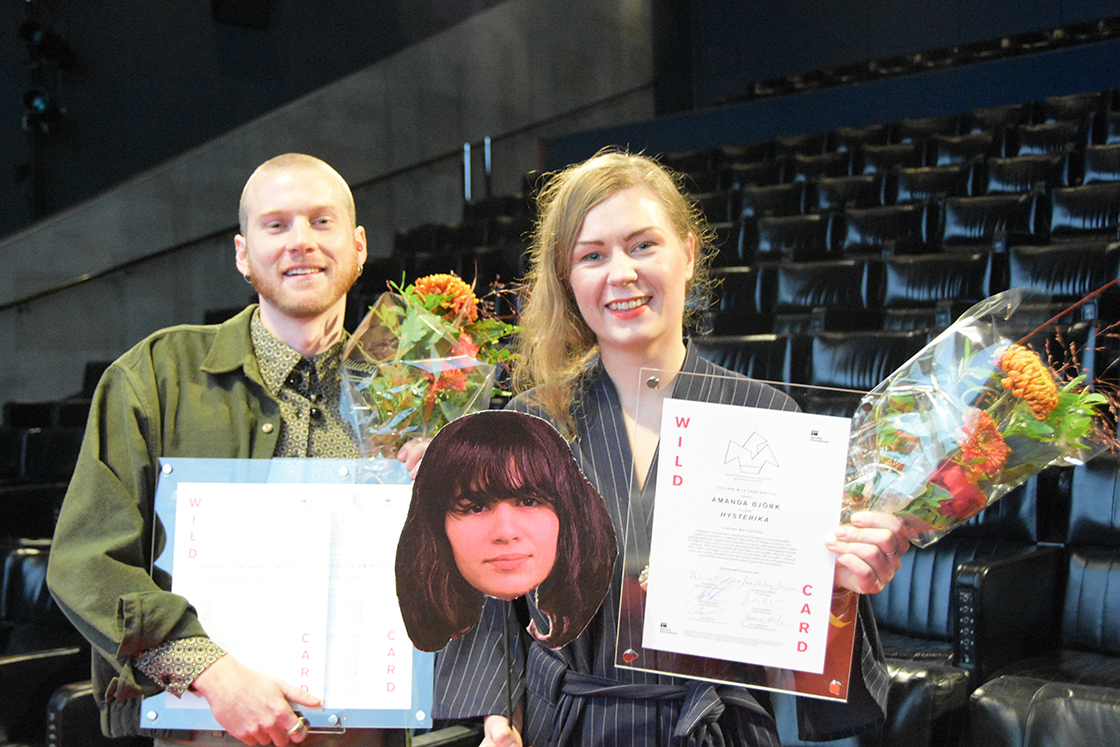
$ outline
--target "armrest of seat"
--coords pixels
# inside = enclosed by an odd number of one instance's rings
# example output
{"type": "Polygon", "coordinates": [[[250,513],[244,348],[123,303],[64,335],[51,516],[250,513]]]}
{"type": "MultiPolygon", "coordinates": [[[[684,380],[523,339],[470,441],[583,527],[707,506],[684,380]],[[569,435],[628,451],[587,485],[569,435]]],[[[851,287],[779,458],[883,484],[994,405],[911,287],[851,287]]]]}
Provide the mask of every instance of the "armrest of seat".
{"type": "Polygon", "coordinates": [[[1013,676],[996,678],[982,684],[970,695],[969,710],[969,732],[972,744],[988,747],[1022,747],[1026,742],[1027,724],[1031,703],[1038,690],[1046,684],[1046,680],[1030,677],[1013,676]]]}
{"type": "Polygon", "coordinates": [[[970,673],[973,686],[980,684],[999,668],[1033,653],[1056,645],[1060,621],[1061,575],[1066,566],[1064,550],[1055,546],[1043,546],[968,561],[958,566],[953,583],[953,598],[956,609],[956,663],[970,673]]]}
{"type": "Polygon", "coordinates": [[[890,687],[888,695],[887,720],[882,733],[882,744],[915,747],[932,747],[936,745],[958,745],[967,720],[968,701],[970,690],[968,674],[959,668],[920,661],[888,659],[887,663],[890,674],[890,687]]]}
{"type": "Polygon", "coordinates": [[[89,677],[89,649],[75,646],[0,657],[0,731],[6,731],[10,740],[41,741],[45,734],[47,706],[54,691],[63,684],[89,677]]]}
{"type": "Polygon", "coordinates": [[[1000,230],[993,233],[992,251],[997,254],[1007,254],[1009,248],[1017,246],[1034,246],[1046,243],[1049,239],[1048,235],[1034,232],[1006,230],[1000,230]]]}
{"type": "Polygon", "coordinates": [[[46,747],[152,747],[153,738],[140,736],[109,738],[101,734],[100,713],[95,701],[91,681],[85,680],[62,685],[54,692],[48,705],[46,717],[47,728],[46,747]]]}

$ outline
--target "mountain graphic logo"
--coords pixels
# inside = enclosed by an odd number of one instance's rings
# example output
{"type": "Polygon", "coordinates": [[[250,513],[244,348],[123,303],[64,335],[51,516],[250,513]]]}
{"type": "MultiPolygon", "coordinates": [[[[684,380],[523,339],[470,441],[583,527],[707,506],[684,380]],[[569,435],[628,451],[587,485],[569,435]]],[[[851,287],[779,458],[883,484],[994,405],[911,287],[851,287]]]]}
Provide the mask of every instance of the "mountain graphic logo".
{"type": "Polygon", "coordinates": [[[767,440],[756,432],[753,432],[749,438],[742,444],[733,441],[729,441],[725,456],[724,464],[730,464],[737,463],[739,472],[746,475],[758,475],[767,464],[780,466],[767,440]]]}

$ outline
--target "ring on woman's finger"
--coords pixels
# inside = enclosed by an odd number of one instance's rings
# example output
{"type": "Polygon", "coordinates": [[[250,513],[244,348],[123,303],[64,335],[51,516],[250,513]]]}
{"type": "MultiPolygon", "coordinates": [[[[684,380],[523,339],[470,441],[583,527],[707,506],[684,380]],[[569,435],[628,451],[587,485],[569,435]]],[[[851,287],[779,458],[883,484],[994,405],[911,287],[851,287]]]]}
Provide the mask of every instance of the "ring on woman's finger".
{"type": "Polygon", "coordinates": [[[309,722],[301,715],[300,715],[295,725],[287,732],[289,736],[293,736],[303,728],[309,726],[309,722]]]}

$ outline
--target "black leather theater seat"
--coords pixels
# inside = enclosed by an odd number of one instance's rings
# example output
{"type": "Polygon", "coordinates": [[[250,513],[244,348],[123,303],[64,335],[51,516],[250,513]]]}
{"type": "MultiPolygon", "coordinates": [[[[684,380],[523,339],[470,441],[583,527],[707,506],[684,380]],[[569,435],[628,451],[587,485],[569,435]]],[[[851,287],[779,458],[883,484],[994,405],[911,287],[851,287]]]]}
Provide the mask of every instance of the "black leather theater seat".
{"type": "Polygon", "coordinates": [[[0,589],[0,736],[14,742],[42,742],[45,736],[47,705],[53,692],[62,684],[89,677],[89,647],[61,613],[48,592],[45,580],[49,550],[44,543],[20,547],[9,552],[4,561],[2,584],[0,589]]]}
{"type": "Polygon", "coordinates": [[[1114,745],[1120,732],[1120,478],[1120,458],[1104,455],[1073,469],[1068,529],[1064,542],[1065,590],[1051,624],[1035,630],[1036,654],[1001,668],[973,693],[970,704],[972,744],[996,747],[1004,745],[1114,745]]]}

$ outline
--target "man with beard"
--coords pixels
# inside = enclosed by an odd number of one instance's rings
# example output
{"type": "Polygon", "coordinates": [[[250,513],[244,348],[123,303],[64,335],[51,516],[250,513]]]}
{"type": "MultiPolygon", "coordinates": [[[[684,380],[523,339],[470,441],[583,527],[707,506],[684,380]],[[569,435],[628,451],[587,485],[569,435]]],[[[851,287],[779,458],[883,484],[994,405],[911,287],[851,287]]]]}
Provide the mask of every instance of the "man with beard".
{"type": "MultiPolygon", "coordinates": [[[[260,300],[221,325],[183,325],[156,332],[109,366],[96,391],[79,460],[58,521],[47,580],[64,612],[93,645],[93,684],[105,734],[112,736],[139,734],[141,698],[166,690],[176,696],[192,689],[207,700],[216,719],[231,736],[247,744],[287,744],[308,738],[307,722],[290,705],[313,707],[321,704],[313,694],[243,666],[207,637],[189,601],[170,592],[170,578],[149,576],[154,538],[152,513],[160,457],[226,458],[359,457],[355,438],[339,414],[339,366],[346,333],[342,327],[347,293],[361,272],[367,255],[366,231],[357,225],[352,192],[338,173],[320,159],[290,153],[268,160],[251,175],[242,192],[235,248],[235,265],[256,291],[260,300]]],[[[156,733],[157,744],[185,742],[201,745],[233,741],[204,732],[156,733]]],[[[297,589],[261,614],[261,623],[300,601],[297,589]]],[[[400,458],[411,469],[420,456],[404,449],[400,458]]],[[[381,737],[368,731],[358,743],[379,745],[381,737]]]]}

